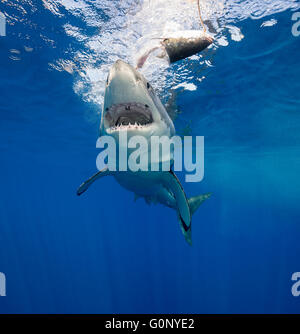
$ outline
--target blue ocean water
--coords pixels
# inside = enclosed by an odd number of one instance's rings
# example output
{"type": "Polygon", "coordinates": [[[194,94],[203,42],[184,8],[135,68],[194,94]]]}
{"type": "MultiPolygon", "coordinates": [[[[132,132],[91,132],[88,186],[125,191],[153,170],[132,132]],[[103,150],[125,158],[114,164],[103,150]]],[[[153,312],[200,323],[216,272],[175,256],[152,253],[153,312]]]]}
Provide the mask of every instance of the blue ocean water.
{"type": "MultiPolygon", "coordinates": [[[[245,1],[228,8],[233,12],[231,20],[220,21],[219,37],[225,38],[230,43],[219,43],[209,55],[209,65],[202,70],[187,60],[171,66],[165,84],[169,87],[174,76],[178,85],[189,78],[184,73],[189,72],[190,81],[197,89],[185,90],[177,96],[181,112],[174,123],[177,129],[188,125],[192,134],[205,136],[205,177],[201,183],[184,183],[184,174],[179,174],[188,196],[209,192],[213,193],[212,197],[199,208],[193,219],[193,247],[188,246],[181,233],[175,212],[160,205],[147,205],[143,200],[133,201],[133,194],[120,187],[113,178],[102,178],[82,197],[76,197],[76,190],[80,183],[96,171],[95,161],[98,153],[95,145],[98,134],[100,102],[93,88],[105,86],[103,80],[87,81],[81,64],[96,59],[91,71],[113,63],[103,55],[97,58],[96,51],[86,46],[98,35],[99,48],[109,49],[98,30],[107,28],[110,35],[120,31],[126,16],[122,3],[117,1],[27,1],[1,2],[0,11],[7,16],[7,35],[0,38],[0,154],[1,158],[0,231],[0,271],[6,274],[6,297],[0,297],[0,313],[299,313],[300,299],[291,294],[291,275],[300,270],[300,180],[299,176],[300,164],[300,38],[292,35],[292,13],[300,7],[297,1],[279,1],[272,8],[269,1],[261,1],[265,8],[251,8],[251,1],[245,1]],[[243,34],[241,41],[233,41],[227,29],[220,29],[228,24],[236,26],[243,34]],[[113,21],[115,10],[119,21],[113,21]]],[[[114,58],[122,57],[122,50],[112,49],[114,58]]],[[[164,99],[163,89],[158,87],[164,99]]],[[[155,74],[152,81],[155,88],[155,74]]]]}

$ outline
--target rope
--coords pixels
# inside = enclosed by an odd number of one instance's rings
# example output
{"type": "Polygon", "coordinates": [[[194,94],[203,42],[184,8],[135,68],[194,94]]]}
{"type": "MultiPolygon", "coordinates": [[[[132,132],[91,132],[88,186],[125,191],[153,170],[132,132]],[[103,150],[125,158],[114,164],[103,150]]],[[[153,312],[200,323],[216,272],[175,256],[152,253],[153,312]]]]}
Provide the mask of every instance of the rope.
{"type": "Polygon", "coordinates": [[[200,4],[200,0],[197,1],[198,11],[200,22],[203,28],[204,32],[206,32],[206,28],[202,19],[201,12],[200,4]]]}

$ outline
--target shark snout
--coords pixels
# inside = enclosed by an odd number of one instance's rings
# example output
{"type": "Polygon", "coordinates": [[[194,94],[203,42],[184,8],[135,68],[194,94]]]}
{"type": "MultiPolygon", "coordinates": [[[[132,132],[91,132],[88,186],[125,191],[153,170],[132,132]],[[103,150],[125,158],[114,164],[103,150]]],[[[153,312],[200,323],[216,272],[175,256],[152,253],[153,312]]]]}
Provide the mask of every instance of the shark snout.
{"type": "Polygon", "coordinates": [[[113,65],[109,73],[108,79],[108,83],[112,81],[114,78],[120,80],[120,79],[137,81],[136,80],[138,79],[138,75],[133,67],[127,63],[119,59],[113,65]]]}
{"type": "Polygon", "coordinates": [[[123,95],[122,99],[125,99],[124,95],[131,95],[135,92],[141,81],[138,73],[132,66],[121,60],[117,60],[112,66],[109,72],[107,79],[106,85],[106,89],[109,94],[107,95],[119,95],[117,96],[123,95]]]}
{"type": "Polygon", "coordinates": [[[122,70],[122,69],[130,67],[130,65],[120,59],[119,59],[113,64],[112,69],[116,71],[122,70]]]}

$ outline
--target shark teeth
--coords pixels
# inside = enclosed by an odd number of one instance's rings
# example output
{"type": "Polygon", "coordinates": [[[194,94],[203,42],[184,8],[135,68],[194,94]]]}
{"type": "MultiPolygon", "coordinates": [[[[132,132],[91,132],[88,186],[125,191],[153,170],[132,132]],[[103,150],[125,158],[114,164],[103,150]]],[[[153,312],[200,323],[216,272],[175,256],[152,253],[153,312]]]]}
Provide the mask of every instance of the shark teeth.
{"type": "Polygon", "coordinates": [[[117,128],[121,126],[140,126],[149,124],[153,122],[152,112],[149,105],[135,102],[126,102],[128,103],[114,104],[109,107],[105,108],[104,114],[104,118],[108,128],[117,128]]]}
{"type": "Polygon", "coordinates": [[[129,124],[131,123],[124,125],[122,124],[111,127],[109,129],[111,132],[116,131],[126,130],[133,129],[142,129],[147,127],[152,124],[150,124],[140,125],[142,124],[136,122],[133,124],[129,124]]]}

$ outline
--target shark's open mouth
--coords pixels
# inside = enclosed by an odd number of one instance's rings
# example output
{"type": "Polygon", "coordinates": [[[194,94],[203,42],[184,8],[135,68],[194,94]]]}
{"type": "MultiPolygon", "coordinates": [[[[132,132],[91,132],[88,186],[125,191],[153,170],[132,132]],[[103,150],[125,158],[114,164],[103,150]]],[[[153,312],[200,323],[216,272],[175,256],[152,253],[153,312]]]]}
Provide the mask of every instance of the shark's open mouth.
{"type": "Polygon", "coordinates": [[[115,104],[105,110],[105,120],[110,130],[115,131],[119,130],[120,128],[124,128],[128,129],[133,128],[145,127],[153,123],[152,113],[150,108],[147,104],[143,104],[134,102],[130,103],[115,104]]]}

